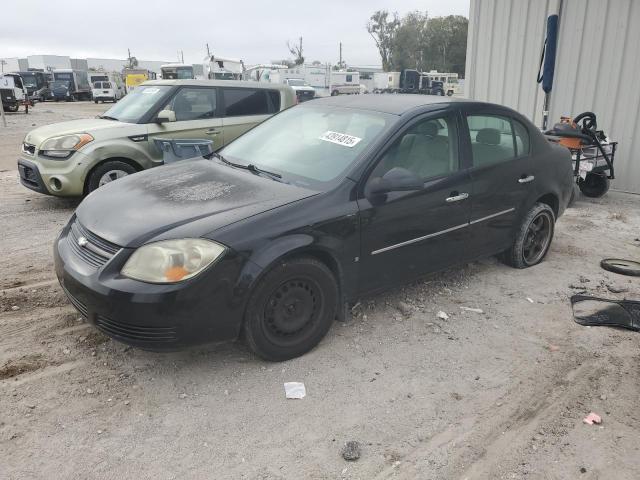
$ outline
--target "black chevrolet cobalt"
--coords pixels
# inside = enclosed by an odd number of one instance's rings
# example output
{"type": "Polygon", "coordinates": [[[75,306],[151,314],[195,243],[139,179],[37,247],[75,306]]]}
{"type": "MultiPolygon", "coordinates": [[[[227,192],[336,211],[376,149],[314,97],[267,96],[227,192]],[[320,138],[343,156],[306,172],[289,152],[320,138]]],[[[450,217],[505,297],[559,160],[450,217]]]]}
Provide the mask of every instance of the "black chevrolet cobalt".
{"type": "Polygon", "coordinates": [[[550,144],[532,123],[514,110],[491,104],[431,96],[397,95],[362,95],[326,98],[296,106],[269,119],[208,158],[193,159],[145,171],[102,187],[84,200],[58,238],[54,249],[57,276],[70,301],[95,326],[115,339],[147,349],[174,349],[197,343],[244,338],[253,351],[267,360],[282,360],[301,355],[317,345],[350,301],[480,257],[498,255],[507,264],[520,269],[535,265],[544,259],[553,237],[555,220],[564,212],[574,189],[569,150],[550,144]]]}

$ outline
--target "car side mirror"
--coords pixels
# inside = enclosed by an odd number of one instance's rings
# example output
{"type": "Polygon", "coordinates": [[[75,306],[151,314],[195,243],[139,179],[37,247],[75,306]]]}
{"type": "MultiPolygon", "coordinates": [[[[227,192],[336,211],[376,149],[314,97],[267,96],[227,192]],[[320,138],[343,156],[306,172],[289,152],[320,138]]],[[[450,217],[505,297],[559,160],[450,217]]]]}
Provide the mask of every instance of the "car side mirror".
{"type": "Polygon", "coordinates": [[[156,119],[156,123],[160,124],[168,122],[175,122],[176,120],[176,116],[174,111],[168,110],[161,110],[157,115],[156,119]]]}
{"type": "Polygon", "coordinates": [[[400,167],[394,167],[382,176],[371,179],[367,184],[365,188],[365,192],[366,196],[385,194],[394,191],[416,191],[424,188],[424,181],[414,173],[407,169],[400,167]]]}

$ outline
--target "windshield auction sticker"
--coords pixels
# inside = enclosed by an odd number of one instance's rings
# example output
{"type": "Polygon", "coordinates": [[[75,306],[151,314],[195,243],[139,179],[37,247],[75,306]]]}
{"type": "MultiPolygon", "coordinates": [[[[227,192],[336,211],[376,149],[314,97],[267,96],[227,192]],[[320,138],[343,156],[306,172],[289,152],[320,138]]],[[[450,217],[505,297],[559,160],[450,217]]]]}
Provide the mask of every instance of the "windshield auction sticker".
{"type": "Polygon", "coordinates": [[[330,131],[327,131],[318,138],[321,140],[326,141],[347,147],[353,147],[359,143],[362,139],[358,137],[353,136],[342,133],[330,131]]]}

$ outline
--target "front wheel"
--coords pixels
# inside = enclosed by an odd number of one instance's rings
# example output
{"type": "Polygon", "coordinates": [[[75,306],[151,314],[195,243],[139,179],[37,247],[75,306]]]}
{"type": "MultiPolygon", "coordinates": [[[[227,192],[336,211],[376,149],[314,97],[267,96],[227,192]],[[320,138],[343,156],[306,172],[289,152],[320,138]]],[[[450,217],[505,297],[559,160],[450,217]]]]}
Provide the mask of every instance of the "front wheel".
{"type": "Polygon", "coordinates": [[[96,167],[90,174],[87,183],[86,194],[90,193],[106,184],[131,174],[136,173],[136,169],[129,164],[122,161],[108,161],[96,167]]]}
{"type": "Polygon", "coordinates": [[[525,216],[518,231],[511,247],[501,255],[501,260],[505,263],[515,268],[525,268],[533,266],[541,262],[546,255],[553,239],[555,220],[555,215],[552,209],[549,205],[542,203],[536,203],[525,216]]]}
{"type": "Polygon", "coordinates": [[[599,198],[603,196],[608,192],[611,183],[605,174],[592,173],[588,173],[585,179],[579,178],[578,183],[580,190],[585,196],[593,198],[599,198]]]}
{"type": "Polygon", "coordinates": [[[298,257],[281,261],[260,279],[250,298],[244,320],[244,334],[249,347],[259,356],[268,361],[283,361],[302,355],[316,346],[327,333],[335,318],[339,296],[336,279],[327,266],[312,257],[298,257]]]}
{"type": "Polygon", "coordinates": [[[334,89],[331,93],[331,96],[337,96],[339,95],[339,91],[335,90],[334,89]]]}

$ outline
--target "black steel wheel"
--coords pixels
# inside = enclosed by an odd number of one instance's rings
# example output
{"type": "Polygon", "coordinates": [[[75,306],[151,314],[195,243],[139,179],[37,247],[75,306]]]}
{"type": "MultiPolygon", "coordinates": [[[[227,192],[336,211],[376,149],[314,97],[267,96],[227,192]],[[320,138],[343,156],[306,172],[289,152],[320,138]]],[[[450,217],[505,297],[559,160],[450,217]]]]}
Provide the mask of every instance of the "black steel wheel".
{"type": "Polygon", "coordinates": [[[525,216],[518,231],[511,247],[501,255],[501,259],[507,264],[516,268],[525,268],[533,266],[541,262],[547,254],[553,238],[555,222],[555,214],[549,205],[542,203],[536,203],[525,216]]]}
{"type": "Polygon", "coordinates": [[[245,315],[244,332],[249,347],[259,356],[269,361],[283,361],[303,354],[315,347],[326,334],[335,318],[338,300],[338,290],[335,278],[327,266],[312,257],[299,257],[284,260],[271,269],[259,282],[251,296],[245,315]]]}
{"type": "Polygon", "coordinates": [[[608,192],[610,185],[610,181],[604,173],[588,173],[585,179],[579,178],[578,183],[580,190],[585,196],[593,198],[599,198],[603,196],[608,192]]]}

